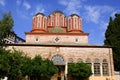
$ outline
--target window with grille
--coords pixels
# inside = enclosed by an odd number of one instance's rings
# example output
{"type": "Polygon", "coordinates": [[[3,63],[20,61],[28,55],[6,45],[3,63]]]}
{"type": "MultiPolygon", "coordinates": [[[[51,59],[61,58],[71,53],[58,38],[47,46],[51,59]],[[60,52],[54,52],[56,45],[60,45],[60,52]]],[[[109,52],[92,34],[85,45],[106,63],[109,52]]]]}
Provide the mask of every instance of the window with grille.
{"type": "Polygon", "coordinates": [[[94,62],[94,75],[96,76],[100,76],[100,64],[99,59],[95,59],[94,62]]]}
{"type": "Polygon", "coordinates": [[[95,76],[99,76],[100,74],[100,63],[94,63],[94,74],[95,76]]]}
{"type": "Polygon", "coordinates": [[[108,76],[109,74],[108,70],[109,72],[108,68],[108,64],[106,59],[104,59],[102,64],[102,68],[103,74],[104,76],[108,76]]]}

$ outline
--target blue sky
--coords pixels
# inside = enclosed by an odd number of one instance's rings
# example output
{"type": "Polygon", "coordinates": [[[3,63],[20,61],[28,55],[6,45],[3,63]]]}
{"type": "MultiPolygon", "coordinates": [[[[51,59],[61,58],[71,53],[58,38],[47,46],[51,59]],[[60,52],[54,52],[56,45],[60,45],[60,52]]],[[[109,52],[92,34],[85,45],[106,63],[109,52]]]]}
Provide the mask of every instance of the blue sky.
{"type": "Polygon", "coordinates": [[[68,16],[73,13],[75,13],[79,15],[82,19],[83,22],[82,23],[83,31],[87,33],[89,33],[89,43],[92,44],[96,44],[103,45],[104,41],[104,34],[106,29],[109,22],[109,18],[111,15],[114,19],[114,14],[116,13],[120,13],[120,0],[0,0],[0,15],[5,12],[11,11],[12,12],[12,16],[14,20],[14,26],[13,28],[16,34],[21,37],[25,39],[25,35],[24,32],[28,32],[31,31],[32,27],[32,18],[36,13],[41,12],[45,14],[47,17],[52,11],[56,10],[60,10],[67,16],[68,16]]]}

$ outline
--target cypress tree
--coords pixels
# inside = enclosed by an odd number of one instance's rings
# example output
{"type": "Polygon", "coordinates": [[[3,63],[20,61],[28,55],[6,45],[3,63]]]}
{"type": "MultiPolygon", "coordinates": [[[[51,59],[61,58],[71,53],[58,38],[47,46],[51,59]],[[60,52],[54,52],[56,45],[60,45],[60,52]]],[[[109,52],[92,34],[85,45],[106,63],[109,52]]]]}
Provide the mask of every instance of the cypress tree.
{"type": "Polygon", "coordinates": [[[104,44],[105,45],[113,46],[113,52],[114,66],[116,71],[120,71],[120,65],[119,67],[120,61],[120,14],[115,14],[115,18],[113,20],[111,16],[109,22],[109,23],[107,27],[107,29],[105,33],[105,37],[104,44]]]}

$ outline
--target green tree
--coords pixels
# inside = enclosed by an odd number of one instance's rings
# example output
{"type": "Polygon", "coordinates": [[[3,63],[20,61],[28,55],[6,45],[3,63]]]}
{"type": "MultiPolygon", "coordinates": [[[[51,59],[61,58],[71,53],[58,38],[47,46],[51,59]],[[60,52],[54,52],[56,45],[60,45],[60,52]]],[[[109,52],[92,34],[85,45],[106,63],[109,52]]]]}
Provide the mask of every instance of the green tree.
{"type": "Polygon", "coordinates": [[[115,18],[113,20],[112,17],[110,17],[109,24],[107,27],[105,34],[104,46],[105,45],[112,46],[113,48],[113,56],[115,69],[116,71],[120,71],[120,65],[119,67],[120,61],[120,14],[115,14],[115,18]]]}
{"type": "Polygon", "coordinates": [[[41,65],[41,74],[42,72],[41,77],[46,78],[51,78],[54,74],[58,72],[58,68],[53,64],[53,62],[47,59],[45,61],[44,59],[41,65]]]}
{"type": "Polygon", "coordinates": [[[3,77],[7,76],[8,73],[10,68],[8,61],[9,61],[8,57],[7,57],[10,52],[5,50],[6,49],[1,49],[0,47],[0,78],[5,78],[3,77]]]}
{"type": "Polygon", "coordinates": [[[32,72],[30,76],[31,78],[31,80],[34,79],[32,80],[41,78],[41,72],[42,68],[41,70],[42,59],[41,56],[35,56],[35,57],[32,61],[32,67],[31,65],[32,69],[31,67],[32,71],[30,72],[32,72]]]}
{"type": "Polygon", "coordinates": [[[0,78],[4,78],[6,75],[8,78],[8,80],[20,80],[24,77],[22,77],[22,73],[21,68],[24,62],[24,58],[23,60],[24,57],[22,53],[23,52],[18,51],[14,51],[12,52],[7,50],[1,49],[0,50],[0,78]]]}
{"type": "Polygon", "coordinates": [[[22,68],[22,73],[24,77],[27,76],[31,79],[29,80],[44,80],[41,78],[51,78],[49,77],[54,76],[52,75],[58,72],[58,71],[57,67],[53,64],[53,62],[47,59],[46,60],[42,60],[42,59],[39,55],[37,56],[34,57],[36,58],[30,59],[27,58],[25,63],[24,64],[22,68]]]}
{"type": "Polygon", "coordinates": [[[23,64],[21,68],[22,76],[24,77],[28,76],[28,78],[32,75],[32,71],[33,67],[32,61],[30,57],[25,56],[23,59],[24,60],[23,64]]]}
{"type": "Polygon", "coordinates": [[[68,76],[71,77],[77,78],[77,80],[80,79],[81,80],[85,80],[89,78],[92,74],[91,68],[85,63],[69,63],[68,66],[68,76]]]}
{"type": "Polygon", "coordinates": [[[13,32],[12,29],[14,22],[10,12],[4,14],[2,19],[0,19],[0,47],[2,47],[3,46],[5,42],[4,43],[4,38],[6,38],[13,32]]]}
{"type": "Polygon", "coordinates": [[[8,59],[8,63],[10,67],[9,68],[8,75],[7,73],[8,80],[17,80],[15,79],[20,80],[22,79],[22,73],[21,68],[24,62],[24,58],[23,60],[24,57],[22,52],[18,51],[14,51],[14,52],[9,53],[7,57],[8,59]]]}

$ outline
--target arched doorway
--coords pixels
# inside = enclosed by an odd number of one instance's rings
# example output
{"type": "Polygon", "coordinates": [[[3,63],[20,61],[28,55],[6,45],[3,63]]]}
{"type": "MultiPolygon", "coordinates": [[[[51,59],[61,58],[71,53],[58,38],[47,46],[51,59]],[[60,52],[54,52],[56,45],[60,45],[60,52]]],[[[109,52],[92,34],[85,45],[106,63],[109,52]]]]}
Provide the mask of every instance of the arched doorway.
{"type": "Polygon", "coordinates": [[[59,71],[56,75],[55,73],[55,76],[52,77],[55,78],[57,80],[65,80],[65,62],[64,58],[60,55],[54,55],[51,60],[53,61],[54,65],[56,65],[58,67],[59,71]]]}
{"type": "Polygon", "coordinates": [[[63,57],[59,55],[54,55],[52,58],[52,60],[55,66],[56,65],[65,65],[65,62],[63,57]]]}

